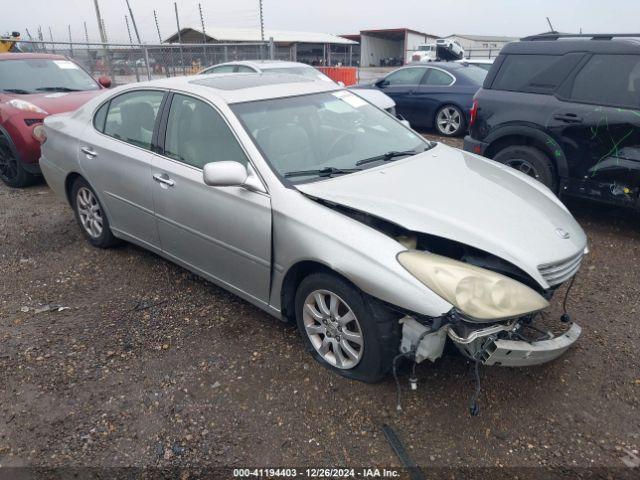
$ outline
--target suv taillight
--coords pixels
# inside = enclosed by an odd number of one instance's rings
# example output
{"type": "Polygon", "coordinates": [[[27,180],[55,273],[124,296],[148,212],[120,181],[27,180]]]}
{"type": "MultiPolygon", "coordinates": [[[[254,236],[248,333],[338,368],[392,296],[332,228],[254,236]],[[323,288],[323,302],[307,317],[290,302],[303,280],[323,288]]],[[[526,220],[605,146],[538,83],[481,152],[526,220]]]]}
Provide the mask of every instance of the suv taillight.
{"type": "Polygon", "coordinates": [[[478,111],[478,102],[475,98],[472,103],[472,106],[470,110],[470,118],[469,127],[473,126],[476,120],[478,111]]]}

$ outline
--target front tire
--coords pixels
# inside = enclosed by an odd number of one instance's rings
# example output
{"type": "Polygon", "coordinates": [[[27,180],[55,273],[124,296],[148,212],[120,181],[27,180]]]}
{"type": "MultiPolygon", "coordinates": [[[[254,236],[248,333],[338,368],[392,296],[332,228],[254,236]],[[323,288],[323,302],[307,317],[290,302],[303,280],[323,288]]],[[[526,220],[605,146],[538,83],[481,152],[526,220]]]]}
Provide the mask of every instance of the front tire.
{"type": "Polygon", "coordinates": [[[0,179],[8,186],[15,188],[23,188],[31,185],[35,182],[36,176],[25,170],[18,158],[10,140],[5,136],[0,133],[0,179]]]}
{"type": "Polygon", "coordinates": [[[541,182],[555,193],[557,185],[557,180],[554,168],[549,157],[537,148],[529,146],[521,146],[515,145],[504,148],[497,153],[492,159],[511,167],[541,182]]]}
{"type": "Polygon", "coordinates": [[[455,105],[444,105],[437,110],[434,123],[437,132],[441,135],[449,137],[459,136],[464,132],[466,125],[465,117],[462,111],[455,105]]]}
{"type": "Polygon", "coordinates": [[[93,189],[85,179],[79,177],[74,181],[71,192],[72,205],[75,213],[76,219],[86,239],[94,246],[100,248],[107,248],[115,245],[119,242],[112,233],[105,211],[93,189]]]}
{"type": "Polygon", "coordinates": [[[306,348],[311,352],[315,359],[329,369],[345,377],[370,383],[380,381],[391,370],[393,359],[399,351],[401,331],[399,321],[399,315],[392,312],[338,276],[328,273],[316,273],[305,278],[298,287],[295,300],[295,309],[298,328],[306,348]]]}

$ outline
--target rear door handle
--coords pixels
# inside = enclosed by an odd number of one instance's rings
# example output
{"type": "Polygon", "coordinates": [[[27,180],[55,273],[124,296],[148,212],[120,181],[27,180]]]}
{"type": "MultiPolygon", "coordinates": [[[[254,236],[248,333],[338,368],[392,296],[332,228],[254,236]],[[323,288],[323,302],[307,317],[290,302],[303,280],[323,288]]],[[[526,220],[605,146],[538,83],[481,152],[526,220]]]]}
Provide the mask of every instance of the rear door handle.
{"type": "Polygon", "coordinates": [[[90,147],[81,147],[81,151],[88,157],[94,157],[98,156],[98,153],[90,147]]]}
{"type": "Polygon", "coordinates": [[[565,122],[566,123],[582,123],[583,121],[582,117],[578,116],[577,114],[571,113],[567,113],[563,114],[554,114],[553,117],[554,119],[565,122]]]}
{"type": "Polygon", "coordinates": [[[154,173],[153,178],[155,181],[164,185],[173,187],[176,183],[165,174],[155,174],[154,173]]]}

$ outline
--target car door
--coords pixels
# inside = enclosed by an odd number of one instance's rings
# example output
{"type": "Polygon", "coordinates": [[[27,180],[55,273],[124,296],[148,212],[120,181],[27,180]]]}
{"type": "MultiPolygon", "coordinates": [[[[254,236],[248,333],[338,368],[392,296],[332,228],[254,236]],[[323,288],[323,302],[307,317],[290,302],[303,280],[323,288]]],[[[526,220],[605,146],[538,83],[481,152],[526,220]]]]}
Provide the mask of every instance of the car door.
{"type": "Polygon", "coordinates": [[[451,97],[451,87],[455,82],[455,78],[449,73],[437,68],[428,67],[425,74],[422,78],[421,83],[415,89],[412,96],[415,111],[414,116],[417,125],[432,127],[437,109],[451,97]]]}
{"type": "Polygon", "coordinates": [[[98,109],[91,126],[87,128],[80,145],[81,167],[86,177],[98,194],[106,209],[112,229],[129,240],[133,241],[153,250],[159,251],[159,238],[153,211],[151,168],[153,156],[151,152],[152,138],[165,92],[160,90],[139,89],[121,94],[112,98],[98,109]]]}
{"type": "Polygon", "coordinates": [[[426,68],[417,66],[402,68],[391,73],[375,85],[396,102],[396,112],[401,115],[412,124],[416,123],[419,116],[419,112],[416,108],[415,102],[413,96],[416,90],[419,86],[426,72],[426,68]]]}
{"type": "Polygon", "coordinates": [[[561,87],[558,93],[551,101],[552,107],[547,126],[558,141],[567,160],[570,177],[583,183],[591,181],[609,185],[597,195],[617,197],[621,199],[634,194],[634,190],[640,189],[640,55],[627,55],[595,54],[587,57],[561,87]]]}
{"type": "Polygon", "coordinates": [[[255,299],[268,302],[271,267],[271,203],[268,194],[237,187],[211,187],[204,184],[202,169],[209,162],[236,161],[250,167],[248,156],[221,113],[210,104],[201,99],[175,92],[166,107],[159,135],[159,149],[153,160],[152,176],[155,182],[153,193],[155,212],[163,253],[179,263],[213,281],[255,299]]]}

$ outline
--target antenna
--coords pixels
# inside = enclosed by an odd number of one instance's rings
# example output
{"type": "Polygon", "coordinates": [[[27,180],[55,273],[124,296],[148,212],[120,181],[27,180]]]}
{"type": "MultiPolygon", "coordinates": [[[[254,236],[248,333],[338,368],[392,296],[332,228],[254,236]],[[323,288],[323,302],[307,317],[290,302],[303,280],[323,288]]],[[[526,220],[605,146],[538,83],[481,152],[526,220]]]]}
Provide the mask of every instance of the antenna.
{"type": "Polygon", "coordinates": [[[263,43],[265,40],[264,28],[263,11],[263,0],[259,0],[259,13],[260,21],[261,39],[263,43]]]}
{"type": "Polygon", "coordinates": [[[142,43],[136,23],[135,18],[132,11],[129,0],[125,0],[131,17],[131,19],[136,36],[138,44],[142,43]]]}
{"type": "Polygon", "coordinates": [[[162,43],[162,39],[159,24],[156,10],[153,11],[156,26],[159,42],[162,43]]]}
{"type": "Polygon", "coordinates": [[[555,30],[551,22],[549,17],[546,17],[547,22],[550,28],[550,32],[555,32],[555,30]]]}

